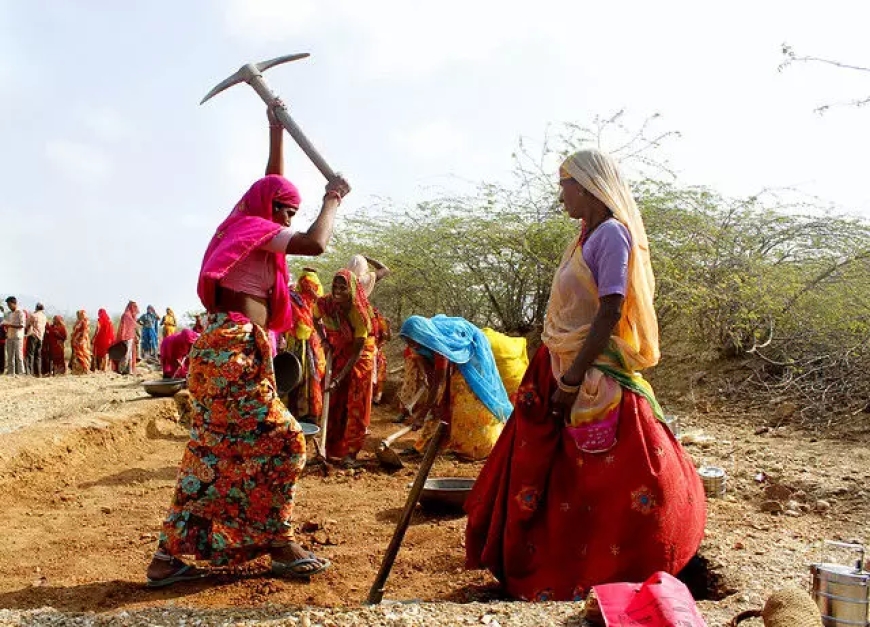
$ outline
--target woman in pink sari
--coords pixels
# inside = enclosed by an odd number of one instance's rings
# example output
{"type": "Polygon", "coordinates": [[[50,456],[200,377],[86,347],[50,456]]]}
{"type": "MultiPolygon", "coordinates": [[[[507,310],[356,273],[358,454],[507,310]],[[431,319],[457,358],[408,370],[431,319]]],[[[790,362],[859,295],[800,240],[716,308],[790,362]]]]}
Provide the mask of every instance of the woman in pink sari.
{"type": "Polygon", "coordinates": [[[130,301],[127,306],[120,320],[116,337],[115,339],[116,343],[124,342],[127,348],[125,356],[121,361],[117,363],[117,371],[121,374],[135,374],[135,367],[137,360],[136,333],[139,310],[135,301],[130,301]]]}
{"type": "Polygon", "coordinates": [[[170,335],[164,338],[160,346],[160,353],[161,365],[164,379],[182,379],[187,377],[188,371],[188,355],[200,334],[190,329],[183,329],[182,331],[170,335]]]}
{"type": "Polygon", "coordinates": [[[271,114],[270,155],[267,176],[254,183],[217,230],[205,253],[197,290],[208,316],[206,326],[188,356],[188,385],[192,402],[191,437],[181,462],[176,489],[147,575],[149,587],[159,587],[204,576],[205,572],[181,560],[185,555],[217,565],[238,564],[263,555],[270,555],[272,575],[305,579],[326,569],[330,562],[302,548],[293,538],[291,522],[296,482],[305,464],[306,443],[300,425],[279,400],[273,366],[269,332],[286,333],[293,325],[286,254],[314,256],[322,254],[331,238],[336,210],[350,186],[339,176],[327,184],[320,214],[306,231],[290,228],[301,201],[297,188],[282,176],[282,130],[271,114]]]}

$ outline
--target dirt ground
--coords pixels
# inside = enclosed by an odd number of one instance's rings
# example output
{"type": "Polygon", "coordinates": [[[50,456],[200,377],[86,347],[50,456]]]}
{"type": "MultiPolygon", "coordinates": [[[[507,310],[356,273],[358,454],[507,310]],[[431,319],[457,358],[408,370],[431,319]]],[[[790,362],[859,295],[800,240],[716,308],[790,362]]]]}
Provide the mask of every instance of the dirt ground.
{"type": "MultiPolygon", "coordinates": [[[[154,592],[144,587],[144,571],[153,550],[187,436],[171,419],[176,413],[172,399],[151,399],[141,391],[140,379],[100,375],[37,380],[0,377],[0,486],[0,609],[31,610],[48,606],[64,612],[131,612],[173,607],[202,609],[311,606],[348,608],[363,603],[403,505],[417,465],[390,474],[379,467],[371,452],[364,453],[365,467],[355,471],[307,472],[300,485],[295,518],[300,542],[333,561],[333,568],[307,583],[270,578],[263,562],[201,582],[154,592]]],[[[824,438],[786,428],[765,429],[763,417],[731,416],[687,410],[681,417],[684,441],[697,463],[724,466],[729,476],[726,495],[709,501],[709,522],[702,554],[709,562],[712,599],[698,603],[710,625],[721,625],[737,611],[761,605],[771,590],[790,583],[807,588],[810,562],[822,560],[821,540],[868,540],[870,436],[866,431],[824,438]]],[[[499,597],[489,574],[463,570],[463,517],[433,516],[417,510],[387,586],[387,597],[394,600],[487,602],[499,597]]],[[[481,466],[445,457],[437,461],[432,476],[476,476],[481,466]]],[[[375,409],[369,448],[394,429],[392,408],[375,409]]],[[[827,555],[842,562],[848,556],[835,552],[827,555]]]]}

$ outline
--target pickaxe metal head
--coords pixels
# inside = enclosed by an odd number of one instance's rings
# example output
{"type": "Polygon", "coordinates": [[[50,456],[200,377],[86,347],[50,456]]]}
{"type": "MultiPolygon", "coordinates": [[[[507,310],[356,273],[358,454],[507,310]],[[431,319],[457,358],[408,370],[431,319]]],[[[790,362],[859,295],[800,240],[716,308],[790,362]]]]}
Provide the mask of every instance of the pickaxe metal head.
{"type": "Polygon", "coordinates": [[[261,73],[277,65],[309,57],[309,53],[299,53],[297,54],[285,55],[255,64],[247,64],[242,66],[239,70],[229,77],[219,83],[203,98],[200,104],[204,103],[214,96],[228,88],[238,83],[243,82],[250,83],[253,78],[261,76],[261,73]]]}

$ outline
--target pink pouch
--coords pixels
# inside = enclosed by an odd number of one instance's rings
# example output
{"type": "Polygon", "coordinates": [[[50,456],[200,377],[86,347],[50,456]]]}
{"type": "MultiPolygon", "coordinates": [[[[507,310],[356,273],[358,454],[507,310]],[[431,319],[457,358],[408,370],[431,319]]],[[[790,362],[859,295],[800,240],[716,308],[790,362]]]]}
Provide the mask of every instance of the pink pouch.
{"type": "Polygon", "coordinates": [[[565,426],[565,431],[580,451],[587,453],[601,453],[610,450],[616,443],[616,438],[619,420],[619,406],[608,413],[605,418],[594,422],[577,426],[565,426]]]}
{"type": "Polygon", "coordinates": [[[682,582],[665,572],[657,572],[642,584],[624,583],[605,584],[593,587],[605,624],[610,627],[707,627],[706,623],[698,611],[690,592],[682,582]]]}

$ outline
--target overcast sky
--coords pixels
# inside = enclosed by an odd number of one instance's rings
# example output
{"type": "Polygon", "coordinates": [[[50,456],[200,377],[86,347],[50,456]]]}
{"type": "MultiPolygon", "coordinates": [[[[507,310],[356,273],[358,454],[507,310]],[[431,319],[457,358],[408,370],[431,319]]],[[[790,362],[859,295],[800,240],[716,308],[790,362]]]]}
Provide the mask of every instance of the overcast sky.
{"type": "MultiPolygon", "coordinates": [[[[609,2],[482,0],[419,2],[394,0],[207,0],[118,2],[114,0],[0,0],[0,213],[2,240],[0,293],[28,293],[64,309],[122,309],[128,299],[183,311],[197,306],[195,286],[202,253],[214,229],[265,166],[267,139],[264,105],[249,87],[240,85],[201,107],[197,104],[212,85],[245,63],[293,52],[310,51],[312,58],[271,70],[266,77],[333,167],[345,173],[355,189],[341,209],[349,213],[383,195],[410,202],[461,182],[505,178],[518,136],[541,137],[548,123],[584,122],[626,107],[635,120],[661,112],[660,128],[679,130],[683,138],[669,145],[668,156],[683,182],[707,185],[729,194],[749,194],[766,187],[794,186],[840,205],[849,212],[870,217],[870,191],[865,183],[870,139],[870,108],[834,110],[821,117],[812,110],[822,103],[870,94],[870,75],[802,65],[778,74],[783,41],[800,51],[870,65],[866,36],[870,3],[856,1],[609,2]]],[[[323,179],[288,140],[287,175],[301,186],[304,210],[299,225],[308,224],[322,195],[323,179]]]]}

